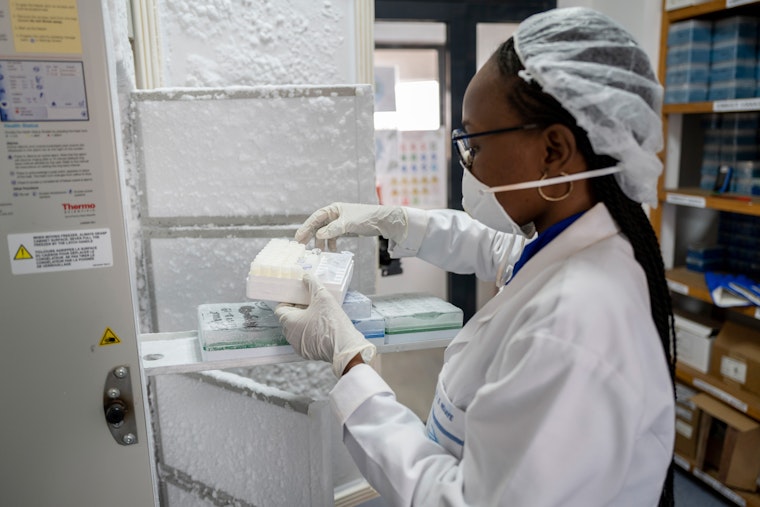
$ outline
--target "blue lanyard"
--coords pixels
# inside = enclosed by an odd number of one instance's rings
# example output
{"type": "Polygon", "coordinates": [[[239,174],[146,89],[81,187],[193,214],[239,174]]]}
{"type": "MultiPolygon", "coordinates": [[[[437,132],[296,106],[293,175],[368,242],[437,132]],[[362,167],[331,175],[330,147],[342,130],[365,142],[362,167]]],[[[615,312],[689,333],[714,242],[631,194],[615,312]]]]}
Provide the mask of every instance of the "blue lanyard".
{"type": "Polygon", "coordinates": [[[520,258],[513,266],[512,280],[519,270],[539,251],[548,244],[568,227],[586,212],[581,212],[564,219],[554,224],[548,228],[524,248],[520,258]]]}

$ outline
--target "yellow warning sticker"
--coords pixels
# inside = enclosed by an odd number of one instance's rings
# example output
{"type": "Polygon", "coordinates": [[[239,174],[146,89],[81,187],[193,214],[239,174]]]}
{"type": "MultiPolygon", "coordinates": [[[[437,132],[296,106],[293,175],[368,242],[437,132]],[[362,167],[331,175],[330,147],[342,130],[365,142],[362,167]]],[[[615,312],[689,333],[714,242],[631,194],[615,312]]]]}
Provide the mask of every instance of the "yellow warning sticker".
{"type": "Polygon", "coordinates": [[[107,327],[100,341],[99,345],[101,346],[117,344],[121,343],[121,341],[115,333],[108,327],[107,327]]]}
{"type": "Polygon", "coordinates": [[[21,244],[18,249],[14,257],[14,260],[20,260],[31,259],[33,258],[31,254],[26,248],[23,244],[21,244]]]}
{"type": "Polygon", "coordinates": [[[17,52],[48,53],[81,53],[82,49],[79,19],[76,0],[39,1],[35,0],[10,0],[10,16],[13,29],[15,48],[17,52]]]}

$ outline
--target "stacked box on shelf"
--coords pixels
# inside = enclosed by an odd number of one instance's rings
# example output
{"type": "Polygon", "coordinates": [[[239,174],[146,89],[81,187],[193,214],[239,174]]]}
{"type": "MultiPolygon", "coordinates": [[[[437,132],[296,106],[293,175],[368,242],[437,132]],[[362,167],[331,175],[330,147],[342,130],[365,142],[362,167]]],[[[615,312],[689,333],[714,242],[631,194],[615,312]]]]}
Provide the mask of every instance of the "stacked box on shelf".
{"type": "Polygon", "coordinates": [[[434,296],[422,293],[404,293],[400,294],[370,296],[374,310],[385,319],[385,344],[395,344],[433,340],[453,339],[463,326],[463,314],[462,310],[448,302],[434,296]]]}
{"type": "Polygon", "coordinates": [[[755,279],[760,278],[760,217],[725,212],[721,212],[718,229],[718,242],[724,247],[725,257],[725,266],[727,271],[738,274],[743,274],[755,279]]]}
{"type": "Polygon", "coordinates": [[[738,161],[734,170],[732,189],[735,193],[746,195],[760,195],[760,161],[756,160],[746,161],[738,161]]]}
{"type": "Polygon", "coordinates": [[[757,87],[755,95],[756,96],[760,97],[760,38],[758,42],[759,46],[758,49],[758,53],[756,61],[756,76],[757,87]]]}
{"type": "MultiPolygon", "coordinates": [[[[244,302],[203,304],[198,306],[198,325],[201,356],[204,361],[250,357],[259,357],[288,354],[294,352],[284,336],[279,321],[274,313],[275,302],[270,301],[252,300],[244,302]]],[[[385,343],[385,319],[374,310],[370,299],[357,291],[349,291],[342,307],[356,328],[371,342],[379,345],[385,343]]]]}
{"type": "Polygon", "coordinates": [[[712,22],[700,20],[689,20],[672,24],[669,29],[667,44],[667,70],[665,78],[665,93],[664,102],[669,103],[682,103],[703,101],[707,99],[708,81],[709,74],[712,22]]]}
{"type": "Polygon", "coordinates": [[[697,314],[680,310],[674,310],[674,325],[678,354],[678,361],[691,367],[703,373],[707,373],[709,369],[713,342],[720,329],[721,325],[719,321],[697,314]]]}
{"type": "Polygon", "coordinates": [[[757,34],[758,22],[757,18],[745,16],[733,16],[714,23],[712,35],[710,79],[709,84],[708,100],[721,100],[747,98],[756,96],[757,74],[757,34]]]}
{"type": "Polygon", "coordinates": [[[676,420],[675,427],[676,431],[675,444],[675,452],[681,456],[690,460],[696,458],[700,417],[701,415],[699,408],[690,399],[698,394],[695,390],[686,385],[676,382],[676,404],[675,408],[676,416],[676,420]]]}
{"type": "Polygon", "coordinates": [[[723,138],[721,128],[722,118],[720,114],[714,114],[705,115],[702,120],[703,140],[703,151],[700,184],[700,188],[707,190],[711,190],[714,188],[720,163],[721,146],[721,142],[723,138]]]}
{"type": "Polygon", "coordinates": [[[699,272],[714,271],[722,268],[724,261],[724,248],[720,245],[707,245],[699,243],[688,245],[687,251],[686,264],[687,269],[699,272]]]}
{"type": "Polygon", "coordinates": [[[737,165],[743,162],[757,160],[760,155],[758,148],[758,130],[760,126],[760,113],[733,113],[724,115],[721,124],[721,141],[720,164],[730,166],[732,170],[732,175],[728,191],[737,192],[737,165]]]}
{"type": "Polygon", "coordinates": [[[252,301],[244,303],[203,304],[198,306],[198,334],[203,361],[248,357],[258,357],[293,353],[293,350],[283,335],[279,322],[272,309],[263,301],[252,301]]]}

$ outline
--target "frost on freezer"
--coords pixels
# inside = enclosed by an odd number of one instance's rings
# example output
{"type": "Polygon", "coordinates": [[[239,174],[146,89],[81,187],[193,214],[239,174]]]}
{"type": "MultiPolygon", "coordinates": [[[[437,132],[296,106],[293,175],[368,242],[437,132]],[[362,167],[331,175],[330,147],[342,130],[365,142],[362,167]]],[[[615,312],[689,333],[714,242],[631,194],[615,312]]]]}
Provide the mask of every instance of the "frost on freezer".
{"type": "Polygon", "coordinates": [[[310,505],[309,467],[314,465],[309,457],[310,441],[316,435],[310,427],[311,421],[307,414],[292,407],[307,405],[308,400],[227,372],[209,372],[197,376],[171,375],[157,377],[156,391],[161,450],[160,463],[164,471],[176,470],[192,478],[195,483],[219,490],[232,497],[256,505],[283,505],[284,499],[291,505],[310,505]],[[305,479],[291,484],[293,476],[305,479]],[[265,400],[279,400],[280,405],[265,400]]]}
{"type": "Polygon", "coordinates": [[[178,100],[150,100],[146,97],[136,101],[136,130],[149,212],[151,216],[240,216],[305,215],[332,201],[365,201],[373,198],[369,185],[374,179],[373,143],[371,135],[363,136],[358,110],[365,106],[353,95],[336,97],[308,96],[302,90],[296,97],[287,97],[286,89],[272,92],[273,96],[266,98],[255,88],[256,96],[247,98],[222,98],[180,94],[178,100]]]}
{"type": "Polygon", "coordinates": [[[241,1],[218,0],[214,1],[162,0],[158,5],[160,36],[162,42],[164,79],[167,86],[190,86],[197,87],[294,83],[299,84],[317,83],[322,84],[348,83],[354,80],[350,72],[354,64],[353,41],[346,37],[352,33],[353,13],[352,0],[318,1],[309,0],[241,1]]]}
{"type": "Polygon", "coordinates": [[[150,240],[152,264],[154,301],[159,332],[184,331],[197,329],[197,309],[200,304],[245,300],[245,278],[251,257],[269,241],[263,238],[168,238],[150,240]]]}

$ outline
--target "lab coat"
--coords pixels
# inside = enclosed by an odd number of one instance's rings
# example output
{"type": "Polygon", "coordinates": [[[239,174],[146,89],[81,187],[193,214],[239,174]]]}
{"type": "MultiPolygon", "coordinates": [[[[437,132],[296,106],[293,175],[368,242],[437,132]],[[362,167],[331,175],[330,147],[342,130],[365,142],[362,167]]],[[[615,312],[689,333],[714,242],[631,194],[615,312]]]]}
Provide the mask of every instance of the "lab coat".
{"type": "MultiPolygon", "coordinates": [[[[599,203],[538,252],[493,299],[472,317],[446,349],[439,381],[448,399],[464,414],[462,458],[427,437],[424,423],[396,399],[392,390],[369,365],[357,365],[339,380],[329,397],[342,426],[345,444],[368,482],[392,505],[464,506],[656,506],[672,455],[674,439],[674,395],[664,354],[651,314],[646,278],[629,245],[604,205],[599,203]]],[[[411,212],[409,237],[393,249],[400,255],[416,255],[445,269],[478,274],[491,280],[505,257],[514,262],[511,236],[493,232],[459,211],[411,212]]]]}

